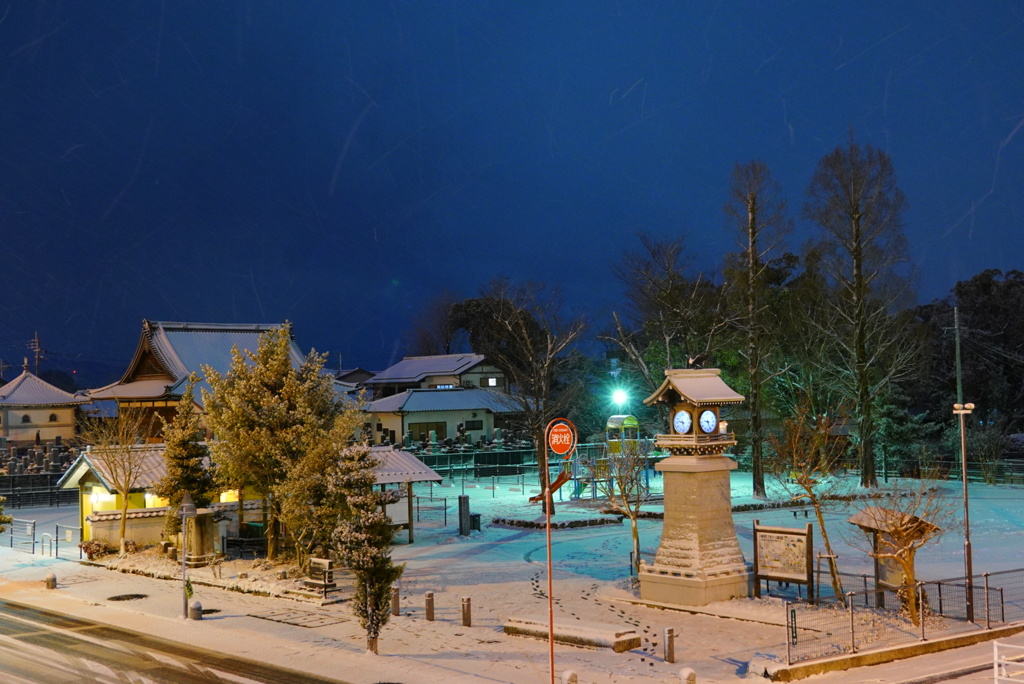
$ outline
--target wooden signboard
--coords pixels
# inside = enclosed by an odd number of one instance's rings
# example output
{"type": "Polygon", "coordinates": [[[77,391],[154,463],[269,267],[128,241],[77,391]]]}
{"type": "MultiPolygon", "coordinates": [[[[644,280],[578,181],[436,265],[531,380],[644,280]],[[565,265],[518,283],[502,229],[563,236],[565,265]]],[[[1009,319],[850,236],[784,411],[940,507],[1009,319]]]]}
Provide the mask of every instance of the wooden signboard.
{"type": "Polygon", "coordinates": [[[755,596],[760,597],[761,593],[760,586],[761,580],[806,584],[809,602],[814,603],[813,560],[813,535],[812,526],[809,522],[804,529],[763,526],[755,519],[754,524],[754,548],[755,596]]]}

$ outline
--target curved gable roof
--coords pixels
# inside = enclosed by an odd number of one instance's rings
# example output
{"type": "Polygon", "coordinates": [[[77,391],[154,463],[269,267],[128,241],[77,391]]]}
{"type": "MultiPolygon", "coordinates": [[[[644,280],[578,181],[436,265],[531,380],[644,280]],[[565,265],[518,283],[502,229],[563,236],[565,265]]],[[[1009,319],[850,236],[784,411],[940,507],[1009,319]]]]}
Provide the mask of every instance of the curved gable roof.
{"type": "Polygon", "coordinates": [[[365,381],[366,384],[406,383],[419,382],[428,376],[461,374],[482,363],[486,360],[483,355],[470,353],[428,356],[406,357],[396,364],[365,381]]]}
{"type": "Polygon", "coordinates": [[[25,369],[17,378],[0,387],[0,405],[24,407],[39,406],[69,406],[87,403],[88,399],[84,397],[66,392],[42,380],[25,369]]]}

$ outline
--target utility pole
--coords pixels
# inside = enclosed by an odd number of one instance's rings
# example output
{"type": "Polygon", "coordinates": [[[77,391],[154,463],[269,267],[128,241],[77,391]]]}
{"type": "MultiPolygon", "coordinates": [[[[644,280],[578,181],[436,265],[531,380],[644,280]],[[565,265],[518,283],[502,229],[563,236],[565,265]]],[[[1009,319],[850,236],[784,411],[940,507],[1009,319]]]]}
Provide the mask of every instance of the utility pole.
{"type": "Polygon", "coordinates": [[[973,569],[969,514],[965,416],[970,414],[975,407],[972,403],[964,404],[963,399],[960,346],[960,331],[958,307],[954,307],[955,344],[957,393],[957,400],[953,408],[953,413],[958,416],[960,433],[961,447],[963,495],[965,535],[964,547],[965,565],[966,617],[969,622],[974,622],[973,569]]]}
{"type": "Polygon", "coordinates": [[[37,330],[33,338],[33,339],[29,341],[29,349],[34,352],[34,374],[38,376],[40,361],[44,358],[43,354],[44,350],[42,348],[37,330]]]}

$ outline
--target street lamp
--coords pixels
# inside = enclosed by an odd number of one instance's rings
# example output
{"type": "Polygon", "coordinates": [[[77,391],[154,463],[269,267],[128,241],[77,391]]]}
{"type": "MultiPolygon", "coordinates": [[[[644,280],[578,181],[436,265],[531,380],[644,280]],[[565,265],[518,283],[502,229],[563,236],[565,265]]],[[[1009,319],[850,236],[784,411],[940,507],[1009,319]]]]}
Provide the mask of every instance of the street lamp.
{"type": "Polygon", "coordinates": [[[197,513],[196,507],[189,492],[185,491],[183,495],[179,510],[182,520],[181,524],[182,530],[182,546],[181,550],[182,566],[182,585],[183,607],[183,618],[188,620],[188,594],[186,572],[187,538],[187,519],[196,517],[197,513]]]}
{"type": "Polygon", "coordinates": [[[622,406],[628,402],[628,395],[626,391],[622,389],[617,389],[613,391],[612,400],[620,411],[622,406]]]}
{"type": "Polygon", "coordinates": [[[966,597],[966,620],[973,622],[974,618],[972,552],[971,547],[968,496],[967,473],[966,437],[965,428],[965,416],[970,415],[975,407],[974,403],[958,404],[953,404],[953,413],[959,417],[959,423],[961,450],[963,493],[965,533],[964,549],[965,553],[966,597]]]}

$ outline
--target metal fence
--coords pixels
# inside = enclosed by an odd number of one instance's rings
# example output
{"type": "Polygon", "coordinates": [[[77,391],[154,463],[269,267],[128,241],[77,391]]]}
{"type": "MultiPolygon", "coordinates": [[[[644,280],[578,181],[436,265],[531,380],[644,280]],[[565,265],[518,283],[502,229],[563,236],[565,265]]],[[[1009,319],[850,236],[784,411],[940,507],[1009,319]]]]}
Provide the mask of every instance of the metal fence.
{"type": "Polygon", "coordinates": [[[973,578],[973,621],[968,620],[968,586],[965,578],[920,582],[915,585],[894,589],[880,585],[865,590],[846,592],[847,607],[832,599],[813,605],[804,603],[785,603],[788,664],[844,654],[889,647],[971,631],[982,630],[1024,620],[1024,569],[987,573],[973,578]],[[912,622],[908,608],[910,591],[914,594],[918,608],[918,625],[912,622]]]}

